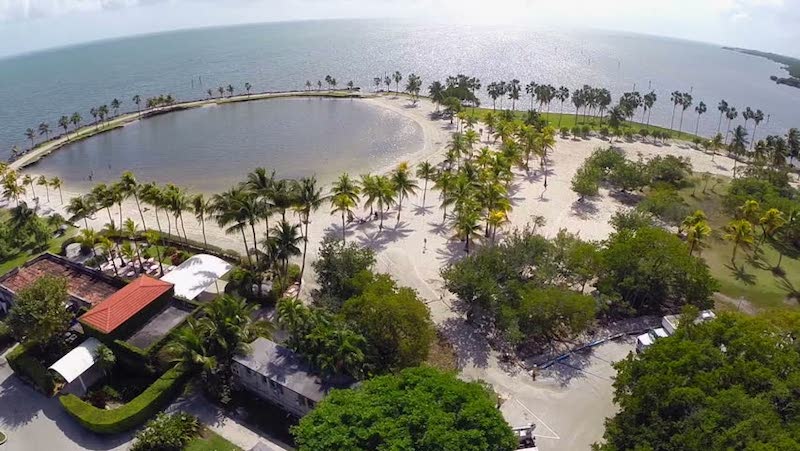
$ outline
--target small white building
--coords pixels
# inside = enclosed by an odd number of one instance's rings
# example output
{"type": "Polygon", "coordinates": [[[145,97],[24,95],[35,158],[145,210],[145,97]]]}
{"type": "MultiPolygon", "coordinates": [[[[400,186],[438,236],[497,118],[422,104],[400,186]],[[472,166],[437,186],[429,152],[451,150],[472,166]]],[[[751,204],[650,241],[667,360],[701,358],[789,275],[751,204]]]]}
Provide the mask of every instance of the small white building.
{"type": "Polygon", "coordinates": [[[58,390],[62,393],[70,393],[80,397],[84,396],[89,388],[103,376],[104,372],[96,363],[97,350],[101,345],[100,341],[93,337],[86,340],[61,358],[48,368],[56,374],[56,380],[62,379],[63,386],[58,390]]]}
{"type": "Polygon", "coordinates": [[[243,388],[281,407],[288,412],[298,417],[302,417],[311,411],[327,394],[332,388],[350,388],[356,382],[350,377],[322,378],[312,373],[311,368],[301,357],[290,350],[268,339],[258,338],[250,346],[250,353],[246,356],[237,357],[233,359],[232,371],[236,382],[243,388]]]}
{"type": "Polygon", "coordinates": [[[188,259],[163,276],[161,280],[174,284],[174,295],[190,300],[205,300],[212,299],[224,290],[225,282],[219,279],[229,272],[232,268],[231,264],[217,257],[206,254],[197,254],[188,259]]]}

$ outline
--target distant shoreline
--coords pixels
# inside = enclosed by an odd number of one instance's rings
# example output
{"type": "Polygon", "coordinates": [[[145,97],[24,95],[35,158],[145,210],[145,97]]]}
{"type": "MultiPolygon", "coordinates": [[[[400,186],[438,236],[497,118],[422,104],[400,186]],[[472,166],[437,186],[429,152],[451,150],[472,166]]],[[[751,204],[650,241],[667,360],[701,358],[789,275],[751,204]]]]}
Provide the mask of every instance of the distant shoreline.
{"type": "Polygon", "coordinates": [[[67,145],[104,133],[114,130],[143,119],[174,112],[197,108],[209,105],[220,105],[260,100],[297,97],[344,98],[365,98],[373,96],[352,90],[326,90],[324,91],[287,91],[265,92],[238,95],[227,97],[191,100],[175,103],[171,105],[146,109],[124,113],[109,119],[101,124],[96,122],[82,126],[76,130],[60,134],[39,143],[20,157],[9,163],[9,169],[19,170],[36,163],[49,154],[67,145]]]}
{"type": "Polygon", "coordinates": [[[733,51],[749,55],[768,59],[779,64],[783,65],[783,69],[789,73],[789,77],[779,77],[774,75],[769,78],[776,83],[791,86],[796,88],[800,88],[800,59],[783,55],[772,53],[734,47],[721,47],[725,50],[733,51]]]}

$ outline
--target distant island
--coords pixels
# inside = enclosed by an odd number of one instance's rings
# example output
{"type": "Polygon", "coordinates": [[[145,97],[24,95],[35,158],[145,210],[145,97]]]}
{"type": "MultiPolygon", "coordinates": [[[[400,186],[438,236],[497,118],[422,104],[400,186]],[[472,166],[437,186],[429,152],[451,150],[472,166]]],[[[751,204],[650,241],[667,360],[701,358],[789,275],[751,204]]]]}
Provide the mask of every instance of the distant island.
{"type": "Polygon", "coordinates": [[[734,51],[769,59],[778,63],[783,64],[785,69],[789,72],[789,77],[779,77],[774,75],[770,77],[771,80],[779,84],[783,84],[795,87],[800,89],[800,59],[768,52],[731,47],[724,47],[722,49],[734,51]]]}

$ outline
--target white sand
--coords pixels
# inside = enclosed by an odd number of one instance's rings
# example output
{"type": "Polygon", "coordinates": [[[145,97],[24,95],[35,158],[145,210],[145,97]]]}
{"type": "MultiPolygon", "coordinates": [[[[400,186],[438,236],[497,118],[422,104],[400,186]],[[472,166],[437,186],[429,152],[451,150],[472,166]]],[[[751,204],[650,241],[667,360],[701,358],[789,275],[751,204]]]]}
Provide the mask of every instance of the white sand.
{"type": "MultiPolygon", "coordinates": [[[[347,240],[369,246],[377,251],[377,270],[391,274],[401,284],[416,289],[429,304],[433,319],[439,324],[450,328],[462,361],[464,378],[479,378],[502,385],[502,389],[508,396],[528,396],[531,400],[537,398],[560,399],[552,386],[524,378],[516,378],[510,386],[508,376],[499,369],[495,354],[490,353],[484,361],[476,361],[468,348],[485,346],[485,341],[475,332],[460,326],[452,328],[454,324],[463,324],[451,307],[450,294],[444,291],[439,273],[440,268],[464,255],[463,243],[453,238],[452,230],[442,220],[437,191],[428,190],[426,209],[422,208],[422,191],[405,201],[400,222],[396,222],[396,208],[386,215],[384,231],[378,231],[378,221],[348,225],[347,240]]],[[[618,210],[627,207],[604,191],[594,200],[578,203],[578,196],[570,190],[570,182],[577,169],[595,148],[609,145],[600,139],[576,140],[558,138],[556,147],[550,158],[548,188],[544,191],[542,174],[538,170],[527,177],[521,171],[515,181],[511,224],[506,229],[525,226],[536,215],[544,216],[547,224],[539,231],[546,236],[553,236],[561,228],[578,233],[585,239],[604,239],[610,232],[609,219],[618,210]]],[[[361,100],[390,109],[419,123],[425,134],[424,147],[406,158],[413,163],[428,158],[434,163],[442,158],[442,150],[454,130],[447,121],[432,122],[428,116],[435,107],[424,98],[416,108],[409,108],[407,99],[389,95],[361,100]]],[[[631,158],[673,155],[691,158],[694,171],[730,176],[733,160],[719,155],[713,158],[684,144],[661,146],[637,142],[631,143],[615,143],[631,158]]],[[[341,236],[340,215],[330,215],[330,206],[326,205],[311,217],[308,263],[316,258],[319,243],[325,235],[341,236]]],[[[243,250],[240,235],[227,235],[213,224],[207,224],[208,241],[224,248],[243,250]]],[[[569,443],[583,449],[602,435],[602,418],[594,418],[597,427],[569,443]]],[[[596,399],[589,411],[613,414],[610,396],[606,393],[596,399]]],[[[201,241],[200,226],[190,214],[185,214],[185,227],[190,238],[201,241]]],[[[90,222],[91,227],[99,230],[108,219],[106,212],[100,210],[90,222]]],[[[125,216],[140,222],[135,205],[131,199],[123,205],[125,216]]],[[[57,193],[50,192],[51,207],[63,213],[57,193]]],[[[305,295],[313,286],[313,273],[307,270],[304,285],[305,295]]],[[[152,210],[144,214],[149,228],[156,228],[152,210]]],[[[67,188],[64,193],[65,201],[74,194],[67,188]]],[[[366,217],[369,211],[357,211],[356,217],[366,217]]],[[[560,449],[556,440],[553,445],[541,448],[560,449]]],[[[41,187],[36,187],[41,199],[45,199],[41,187]]],[[[563,436],[576,431],[556,431],[563,436]]],[[[140,179],[147,180],[147,174],[137,174],[140,179]]],[[[570,424],[569,420],[562,419],[559,424],[570,424]]],[[[117,210],[111,209],[116,221],[117,210]]],[[[264,233],[262,224],[257,233],[264,233]]],[[[167,226],[162,216],[162,226],[167,226]]]]}

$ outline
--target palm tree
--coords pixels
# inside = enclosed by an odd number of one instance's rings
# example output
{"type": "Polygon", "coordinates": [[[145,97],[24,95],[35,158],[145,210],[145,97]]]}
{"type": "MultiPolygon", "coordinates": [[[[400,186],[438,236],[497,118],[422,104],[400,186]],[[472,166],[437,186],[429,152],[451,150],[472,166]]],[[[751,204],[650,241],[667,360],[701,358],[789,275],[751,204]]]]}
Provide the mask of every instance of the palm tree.
{"type": "Polygon", "coordinates": [[[97,112],[101,122],[105,121],[105,118],[108,116],[109,110],[107,105],[103,104],[103,105],[99,106],[97,112]]]}
{"type": "Polygon", "coordinates": [[[296,204],[297,194],[297,186],[295,181],[293,180],[280,179],[273,182],[270,194],[271,203],[275,209],[281,212],[282,220],[286,221],[286,211],[296,204]]]}
{"type": "Polygon", "coordinates": [[[266,168],[259,167],[247,175],[246,187],[258,196],[262,204],[261,206],[265,223],[266,235],[269,236],[269,219],[272,213],[274,205],[272,201],[274,185],[275,185],[275,171],[268,172],[266,168]]]}
{"type": "Polygon", "coordinates": [[[535,143],[537,151],[540,157],[541,164],[544,174],[544,188],[547,189],[547,177],[548,173],[547,168],[547,152],[555,147],[555,137],[556,131],[552,126],[548,126],[536,135],[535,143]]]}
{"type": "Polygon", "coordinates": [[[479,223],[479,215],[474,209],[468,208],[457,209],[455,224],[455,226],[458,236],[465,240],[465,251],[468,255],[470,251],[470,244],[471,238],[478,236],[480,232],[481,227],[479,223]]]}
{"type": "Polygon", "coordinates": [[[560,109],[558,127],[560,128],[563,115],[564,102],[570,98],[570,92],[568,88],[564,86],[560,86],[557,91],[556,96],[560,103],[560,109]]]}
{"type": "Polygon", "coordinates": [[[401,80],[402,82],[403,77],[401,73],[399,71],[395,71],[392,77],[396,85],[396,94],[399,94],[399,84],[401,80]]]}
{"type": "Polygon", "coordinates": [[[398,207],[397,222],[399,223],[402,207],[402,203],[405,197],[415,194],[418,188],[418,184],[411,177],[409,171],[408,163],[402,162],[398,167],[391,175],[391,181],[394,186],[398,200],[398,207]]]}
{"type": "Polygon", "coordinates": [[[226,90],[228,93],[229,97],[231,97],[233,96],[234,88],[230,83],[226,88],[226,90]]]}
{"type": "Polygon", "coordinates": [[[111,107],[114,111],[114,115],[115,117],[118,116],[118,111],[121,105],[121,103],[118,99],[114,98],[111,102],[111,107]]]}
{"type": "Polygon", "coordinates": [[[751,117],[754,121],[754,128],[752,137],[751,142],[751,150],[756,140],[756,133],[758,125],[764,120],[764,113],[760,109],[751,115],[751,117]]]}
{"type": "Polygon", "coordinates": [[[312,177],[301,179],[299,186],[297,202],[301,218],[301,222],[305,227],[303,234],[303,242],[302,261],[299,282],[302,286],[302,280],[304,273],[307,252],[308,238],[308,231],[310,220],[310,215],[321,207],[326,198],[322,194],[322,190],[317,188],[316,179],[313,175],[312,177]]]}
{"type": "Polygon", "coordinates": [[[134,174],[130,171],[125,171],[121,176],[121,191],[124,197],[128,197],[133,196],[143,225],[143,229],[146,231],[147,227],[141,206],[139,196],[141,188],[136,179],[134,174]]]}
{"type": "Polygon", "coordinates": [[[163,192],[165,203],[167,208],[173,215],[176,231],[180,238],[180,233],[178,230],[178,222],[180,221],[181,228],[183,235],[184,243],[188,244],[188,238],[186,234],[183,218],[183,212],[190,210],[191,206],[185,190],[184,188],[180,188],[172,184],[167,184],[163,192]]]}
{"type": "Polygon", "coordinates": [[[23,184],[18,183],[17,172],[11,171],[6,173],[3,179],[3,186],[4,190],[3,195],[6,199],[14,198],[16,202],[17,206],[19,206],[20,202],[19,198],[27,192],[23,184]]]}
{"type": "Polygon", "coordinates": [[[536,93],[537,89],[539,86],[537,83],[533,81],[525,85],[525,89],[526,93],[530,96],[531,100],[530,109],[534,111],[534,101],[536,97],[536,93]]]}
{"type": "Polygon", "coordinates": [[[62,115],[59,119],[58,123],[59,127],[63,128],[64,130],[65,135],[68,141],[69,139],[68,133],[69,123],[69,117],[65,115],[62,115]]]}
{"type": "Polygon", "coordinates": [[[199,321],[201,334],[204,338],[206,348],[218,361],[222,361],[226,367],[233,357],[247,353],[249,344],[258,337],[270,337],[274,330],[270,322],[262,320],[254,320],[255,313],[259,306],[248,302],[244,299],[228,295],[222,295],[204,307],[203,316],[199,321]]]}
{"type": "Polygon", "coordinates": [[[723,117],[729,111],[729,107],[728,103],[724,100],[721,100],[718,105],[718,109],[720,112],[718,127],[718,129],[717,134],[721,133],[721,125],[723,117]]]}
{"type": "Polygon", "coordinates": [[[450,171],[439,171],[435,180],[435,187],[440,190],[440,198],[442,199],[443,217],[442,222],[446,222],[447,212],[447,207],[449,204],[450,194],[450,190],[454,187],[456,178],[450,171]]]}
{"type": "Polygon", "coordinates": [[[735,107],[730,107],[726,113],[726,117],[728,120],[728,125],[725,138],[725,144],[727,144],[730,133],[731,122],[737,118],[739,113],[738,112],[735,107]]]}
{"type": "Polygon", "coordinates": [[[96,130],[99,127],[99,123],[98,123],[97,119],[99,112],[97,108],[93,107],[90,110],[90,114],[93,118],[94,124],[96,126],[96,130]]]}
{"type": "Polygon", "coordinates": [[[673,91],[670,98],[673,104],[672,117],[671,121],[670,130],[673,130],[674,126],[674,118],[676,109],[679,104],[682,104],[682,93],[678,91],[673,91]]]}
{"type": "Polygon", "coordinates": [[[213,98],[214,94],[212,89],[207,89],[207,91],[206,92],[209,98],[209,99],[213,98]]]}
{"type": "Polygon", "coordinates": [[[508,87],[509,99],[512,100],[512,111],[516,110],[515,109],[515,104],[518,99],[519,101],[521,89],[520,81],[514,78],[510,83],[508,87]]]}
{"type": "Polygon", "coordinates": [[[736,176],[738,159],[745,154],[748,142],[747,137],[747,130],[739,124],[734,131],[729,150],[734,156],[734,167],[733,171],[734,179],[736,176]]]}
{"type": "Polygon", "coordinates": [[[342,238],[343,244],[346,240],[346,228],[345,215],[352,216],[352,210],[358,203],[360,190],[357,184],[351,180],[348,174],[344,172],[333,185],[329,196],[330,202],[333,208],[331,214],[340,213],[342,218],[342,238]]]}
{"type": "Polygon", "coordinates": [[[77,219],[83,219],[84,223],[85,229],[89,229],[87,217],[95,212],[95,204],[91,196],[79,196],[71,198],[66,208],[66,212],[73,216],[69,219],[73,221],[77,219]]]}
{"type": "Polygon", "coordinates": [[[234,187],[225,192],[219,194],[215,194],[212,198],[212,202],[215,219],[220,227],[226,227],[225,232],[229,234],[240,232],[243,240],[247,259],[251,266],[253,262],[247,242],[245,231],[248,219],[248,213],[242,208],[242,204],[246,203],[248,197],[252,197],[252,194],[247,192],[241,187],[234,187]]]}
{"type": "Polygon", "coordinates": [[[705,239],[711,235],[711,228],[706,220],[702,220],[686,228],[687,243],[689,243],[689,255],[692,255],[695,248],[700,249],[702,248],[705,239]]]}
{"type": "Polygon", "coordinates": [[[62,187],[63,183],[61,179],[59,177],[55,176],[50,179],[49,183],[51,188],[56,189],[58,190],[61,204],[63,204],[63,200],[62,187]]]}
{"type": "Polygon", "coordinates": [[[76,134],[81,121],[82,123],[82,118],[80,114],[78,112],[74,112],[71,116],[70,118],[70,122],[73,126],[73,130],[76,134]]]}
{"type": "Polygon", "coordinates": [[[185,325],[177,329],[174,336],[167,344],[164,349],[171,363],[177,364],[188,371],[199,370],[209,370],[216,367],[216,360],[208,350],[206,343],[206,335],[202,330],[202,328],[194,318],[189,318],[185,325]]]}
{"type": "Polygon", "coordinates": [[[94,260],[99,270],[100,265],[98,259],[97,260],[96,246],[100,239],[99,235],[92,229],[86,228],[81,230],[79,235],[77,239],[81,246],[91,249],[94,260]]]}
{"type": "Polygon", "coordinates": [[[245,89],[246,89],[247,95],[248,97],[250,95],[250,91],[252,87],[252,85],[248,82],[247,81],[244,85],[245,89]]]}
{"type": "Polygon", "coordinates": [[[41,122],[38,127],[39,135],[41,136],[45,136],[45,140],[49,140],[49,134],[50,130],[49,126],[50,125],[45,122],[41,122]]]}
{"type": "MultiPolygon", "coordinates": [[[[140,116],[141,112],[140,107],[141,99],[140,95],[136,94],[138,95],[134,95],[132,98],[133,103],[136,104],[137,108],[137,114],[139,114],[140,116]]],[[[209,89],[209,93],[211,92],[209,89]]]]}
{"type": "Polygon", "coordinates": [[[49,195],[49,183],[47,179],[44,175],[40,175],[36,180],[36,184],[40,186],[44,186],[46,190],[46,198],[48,203],[50,202],[49,195]]]}
{"type": "Polygon", "coordinates": [[[286,290],[288,282],[288,262],[291,257],[301,255],[301,251],[298,246],[303,237],[299,235],[300,225],[296,224],[291,224],[282,219],[273,229],[273,235],[267,239],[262,241],[262,246],[269,251],[267,253],[277,260],[281,262],[281,273],[282,287],[286,290]]]}
{"type": "Polygon", "coordinates": [[[38,197],[37,196],[35,192],[34,186],[33,179],[30,174],[26,174],[23,176],[22,183],[23,185],[27,185],[31,188],[34,198],[38,197]]]}
{"type": "Polygon", "coordinates": [[[769,208],[759,220],[759,223],[762,229],[762,236],[760,242],[763,243],[768,238],[772,238],[778,230],[782,228],[787,222],[782,212],[775,208],[769,208]]]}
{"type": "Polygon", "coordinates": [[[312,84],[310,81],[311,80],[307,80],[305,84],[305,90],[307,91],[311,90],[312,84]]]}
{"type": "Polygon", "coordinates": [[[217,89],[217,91],[219,94],[220,98],[222,98],[224,94],[225,90],[226,89],[221,86],[220,85],[217,89]]]}
{"type": "Polygon", "coordinates": [[[753,227],[751,223],[744,219],[738,219],[730,222],[726,227],[726,234],[724,235],[724,239],[733,243],[733,249],[731,261],[735,266],[735,260],[738,248],[741,247],[748,247],[753,244],[754,240],[753,227]]]}
{"type": "Polygon", "coordinates": [[[388,210],[394,202],[396,194],[395,186],[394,185],[389,177],[381,175],[372,177],[375,185],[375,199],[378,205],[378,211],[380,220],[379,225],[379,230],[382,230],[384,215],[384,209],[388,210]]]}
{"type": "Polygon", "coordinates": [[[505,211],[500,210],[496,210],[490,212],[488,216],[488,224],[491,229],[491,243],[494,244],[496,239],[496,235],[498,228],[505,224],[509,222],[508,215],[505,211]]]}
{"type": "Polygon", "coordinates": [[[163,261],[161,248],[159,247],[159,243],[161,239],[159,232],[152,230],[144,230],[144,236],[147,242],[150,246],[156,250],[157,259],[159,264],[160,274],[163,278],[164,273],[163,266],[163,261]]]}
{"type": "Polygon", "coordinates": [[[201,230],[205,247],[208,248],[208,244],[205,231],[205,221],[210,215],[213,208],[211,201],[206,199],[203,194],[196,194],[192,199],[191,203],[192,209],[196,219],[201,223],[201,230]]]}
{"type": "Polygon", "coordinates": [[[136,243],[136,239],[139,232],[138,227],[132,219],[129,218],[124,221],[123,227],[123,231],[129,239],[132,244],[134,248],[137,259],[139,263],[139,267],[143,270],[144,268],[142,262],[140,250],[138,244],[136,243]]]}
{"type": "Polygon", "coordinates": [[[796,128],[791,128],[787,133],[786,140],[791,164],[794,160],[800,157],[800,129],[796,128]]]}
{"type": "Polygon", "coordinates": [[[35,143],[35,132],[32,128],[28,128],[27,130],[26,128],[25,134],[26,138],[30,140],[31,142],[31,149],[34,147],[35,143]]]}
{"type": "Polygon", "coordinates": [[[681,113],[679,131],[680,134],[682,131],[682,124],[684,116],[685,111],[692,105],[693,99],[691,94],[687,93],[681,93],[681,100],[680,104],[682,108],[681,113]]]}
{"type": "Polygon", "coordinates": [[[115,256],[113,255],[116,248],[116,244],[112,242],[108,237],[102,236],[99,241],[99,244],[107,260],[111,262],[116,277],[119,277],[119,274],[115,256]]]}
{"type": "Polygon", "coordinates": [[[707,109],[707,107],[705,103],[701,101],[697,106],[694,111],[697,113],[697,119],[696,126],[695,135],[698,135],[699,129],[699,124],[702,114],[706,113],[707,109]]]}
{"type": "Polygon", "coordinates": [[[423,198],[422,207],[424,211],[425,206],[427,190],[428,182],[434,180],[436,175],[436,171],[434,167],[429,161],[424,161],[418,164],[416,172],[416,176],[424,181],[423,198]]]}

